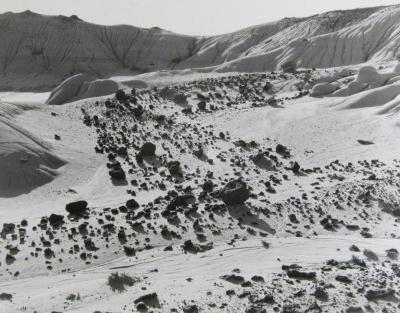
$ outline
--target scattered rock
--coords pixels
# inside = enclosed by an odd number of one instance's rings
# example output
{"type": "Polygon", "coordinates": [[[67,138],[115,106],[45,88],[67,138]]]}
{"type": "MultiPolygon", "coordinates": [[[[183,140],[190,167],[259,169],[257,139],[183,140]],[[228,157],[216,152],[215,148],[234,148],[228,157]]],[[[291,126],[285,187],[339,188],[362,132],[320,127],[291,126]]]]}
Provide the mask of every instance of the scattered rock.
{"type": "Polygon", "coordinates": [[[82,200],[80,201],[78,201],[67,204],[65,209],[69,214],[77,216],[80,216],[86,213],[88,209],[87,207],[88,203],[86,201],[82,200]]]}
{"type": "Polygon", "coordinates": [[[228,205],[236,205],[245,203],[249,198],[250,197],[250,193],[247,187],[246,183],[239,179],[238,180],[234,180],[229,182],[220,192],[221,197],[224,203],[228,205]]]}
{"type": "Polygon", "coordinates": [[[146,157],[150,156],[154,156],[155,154],[156,149],[156,145],[152,143],[148,142],[144,143],[140,149],[140,152],[141,156],[146,157]]]}

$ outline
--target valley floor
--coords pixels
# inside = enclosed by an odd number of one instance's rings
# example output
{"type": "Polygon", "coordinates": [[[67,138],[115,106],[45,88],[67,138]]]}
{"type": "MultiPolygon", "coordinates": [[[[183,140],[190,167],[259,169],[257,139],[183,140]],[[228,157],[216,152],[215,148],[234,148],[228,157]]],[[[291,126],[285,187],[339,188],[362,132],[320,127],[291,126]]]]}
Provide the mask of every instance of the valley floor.
{"type": "Polygon", "coordinates": [[[380,114],[381,105],[358,107],[350,105],[359,99],[348,97],[309,97],[298,85],[304,78],[301,73],[297,76],[255,74],[226,76],[218,75],[181,82],[167,90],[159,81],[150,88],[128,96],[125,102],[109,97],[92,98],[58,106],[45,106],[44,101],[48,94],[0,94],[1,101],[25,109],[9,118],[26,132],[47,143],[49,151],[65,162],[50,181],[25,192],[13,189],[17,196],[0,198],[0,218],[3,228],[0,244],[0,312],[169,312],[242,312],[251,313],[274,312],[398,312],[400,308],[400,271],[397,251],[400,247],[399,211],[400,185],[399,167],[400,133],[397,114],[380,114]],[[244,204],[224,205],[219,192],[230,181],[238,178],[245,182],[252,194],[244,204]],[[66,204],[79,200],[86,200],[89,208],[82,217],[67,216],[66,204]],[[146,142],[156,144],[156,154],[137,158],[138,153],[146,142]],[[113,273],[125,274],[132,278],[113,289],[110,280],[113,273]],[[262,90],[267,80],[275,87],[275,99],[262,90]],[[125,179],[110,179],[112,169],[124,172],[125,179]],[[127,202],[132,198],[139,206],[131,209],[127,202]],[[181,93],[188,95],[185,101],[179,101],[181,93]]]}

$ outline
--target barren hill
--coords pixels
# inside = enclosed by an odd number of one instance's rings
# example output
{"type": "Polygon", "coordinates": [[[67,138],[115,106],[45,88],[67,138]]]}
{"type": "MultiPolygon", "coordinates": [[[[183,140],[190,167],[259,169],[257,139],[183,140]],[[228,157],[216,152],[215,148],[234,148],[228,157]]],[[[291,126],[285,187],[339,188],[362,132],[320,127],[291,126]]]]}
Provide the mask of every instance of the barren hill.
{"type": "Polygon", "coordinates": [[[102,78],[118,73],[127,73],[131,74],[172,69],[205,68],[209,70],[228,71],[251,71],[274,70],[287,60],[296,60],[299,66],[310,67],[327,67],[361,63],[373,59],[385,59],[395,57],[400,44],[399,38],[400,10],[397,6],[330,12],[305,18],[286,18],[279,21],[256,26],[225,35],[209,37],[196,37],[177,34],[157,28],[143,29],[126,25],[104,26],[87,23],[74,16],[45,16],[28,11],[21,13],[7,13],[0,15],[0,40],[2,48],[0,52],[0,89],[5,90],[23,89],[42,90],[55,86],[62,80],[76,73],[90,73],[102,78]],[[348,43],[353,48],[345,48],[344,43],[348,43]]]}

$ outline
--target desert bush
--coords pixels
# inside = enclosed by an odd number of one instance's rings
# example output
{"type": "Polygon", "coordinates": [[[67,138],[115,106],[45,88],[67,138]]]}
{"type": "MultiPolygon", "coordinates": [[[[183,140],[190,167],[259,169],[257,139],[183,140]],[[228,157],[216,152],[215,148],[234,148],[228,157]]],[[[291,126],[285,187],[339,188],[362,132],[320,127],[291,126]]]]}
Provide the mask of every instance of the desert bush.
{"type": "Polygon", "coordinates": [[[115,292],[115,291],[122,292],[126,290],[126,287],[130,287],[134,285],[137,281],[137,279],[130,276],[124,273],[120,274],[117,271],[116,273],[112,273],[108,278],[108,286],[110,286],[111,290],[115,292]]]}
{"type": "Polygon", "coordinates": [[[354,255],[352,257],[352,263],[361,267],[366,267],[366,265],[365,261],[361,259],[354,255]]]}

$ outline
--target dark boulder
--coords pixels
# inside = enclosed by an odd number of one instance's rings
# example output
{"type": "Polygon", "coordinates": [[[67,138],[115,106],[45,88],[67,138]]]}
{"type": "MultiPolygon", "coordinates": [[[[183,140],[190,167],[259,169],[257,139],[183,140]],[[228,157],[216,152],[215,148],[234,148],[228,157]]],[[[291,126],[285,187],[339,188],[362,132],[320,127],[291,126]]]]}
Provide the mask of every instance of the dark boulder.
{"type": "Polygon", "coordinates": [[[183,307],[182,310],[185,313],[198,313],[199,311],[198,306],[196,305],[187,305],[183,307]]]}
{"type": "Polygon", "coordinates": [[[155,154],[156,149],[156,145],[152,143],[148,142],[144,143],[140,149],[140,152],[141,156],[154,156],[155,154]]]}
{"type": "Polygon", "coordinates": [[[300,170],[300,164],[299,166],[298,162],[294,162],[292,167],[291,170],[292,170],[294,174],[298,174],[300,170]]]}
{"type": "Polygon", "coordinates": [[[395,291],[393,289],[389,289],[385,290],[386,289],[381,289],[379,290],[368,290],[365,296],[369,301],[385,300],[385,299],[393,297],[395,295],[395,291]]]}
{"type": "Polygon", "coordinates": [[[249,198],[250,197],[250,193],[247,187],[246,183],[238,179],[239,180],[234,180],[227,183],[225,187],[220,191],[220,194],[221,198],[225,204],[230,205],[244,204],[249,198]]]}
{"type": "Polygon", "coordinates": [[[284,156],[290,156],[290,153],[287,147],[281,144],[278,144],[276,147],[276,152],[281,155],[284,156]]]}
{"type": "Polygon", "coordinates": [[[62,215],[55,214],[51,214],[49,218],[48,218],[50,225],[55,226],[56,226],[60,225],[64,223],[64,216],[62,215]]]}
{"type": "Polygon", "coordinates": [[[3,226],[1,233],[1,235],[4,239],[7,234],[11,234],[15,232],[15,224],[13,223],[4,223],[3,226]]]}
{"type": "Polygon", "coordinates": [[[178,93],[174,95],[172,99],[175,104],[182,105],[186,105],[188,103],[187,98],[188,97],[184,94],[182,93],[178,93]]]}
{"type": "Polygon", "coordinates": [[[125,251],[126,256],[130,257],[131,256],[135,256],[136,252],[135,248],[127,246],[122,247],[124,248],[124,253],[125,251]]]}
{"type": "Polygon", "coordinates": [[[229,282],[233,284],[241,284],[245,282],[245,280],[242,276],[233,274],[230,274],[222,276],[220,278],[229,282]]]}
{"type": "Polygon", "coordinates": [[[176,176],[182,176],[182,173],[180,163],[179,161],[170,161],[172,162],[168,162],[167,167],[171,175],[176,176]]]}
{"type": "Polygon", "coordinates": [[[204,101],[202,101],[198,103],[197,106],[199,110],[205,110],[206,108],[206,102],[204,101]]]}
{"type": "Polygon", "coordinates": [[[88,203],[86,201],[82,200],[80,201],[78,201],[67,204],[65,209],[66,209],[67,212],[72,215],[82,215],[87,212],[87,207],[88,203]]]}
{"type": "Polygon", "coordinates": [[[178,207],[185,207],[195,202],[196,200],[196,199],[193,195],[189,194],[184,194],[186,195],[179,195],[174,198],[167,206],[167,209],[170,210],[174,210],[178,207]]]}
{"type": "Polygon", "coordinates": [[[157,293],[151,293],[140,297],[135,300],[134,301],[135,304],[142,303],[143,303],[148,306],[156,308],[160,308],[161,307],[157,293]]]}
{"type": "Polygon", "coordinates": [[[123,156],[127,155],[127,148],[123,146],[120,146],[117,150],[117,154],[123,156]]]}
{"type": "Polygon", "coordinates": [[[126,177],[125,173],[122,168],[114,168],[109,171],[109,175],[110,175],[112,179],[119,180],[124,180],[126,177]]]}
{"type": "Polygon", "coordinates": [[[12,301],[12,295],[8,293],[1,293],[0,296],[0,300],[5,301],[12,301]]]}
{"type": "Polygon", "coordinates": [[[194,253],[194,254],[207,251],[212,249],[213,248],[213,244],[211,242],[206,244],[200,245],[202,244],[194,244],[191,240],[186,240],[182,246],[182,249],[186,252],[194,253]]]}
{"type": "Polygon", "coordinates": [[[214,188],[213,182],[211,181],[205,181],[202,186],[203,191],[206,192],[212,192],[214,188]]]}
{"type": "Polygon", "coordinates": [[[139,207],[139,206],[138,202],[134,199],[130,199],[126,201],[126,207],[129,208],[134,208],[134,209],[139,207]]]}
{"type": "Polygon", "coordinates": [[[374,142],[366,140],[360,139],[358,140],[357,140],[359,144],[364,145],[373,145],[374,143],[374,142]]]}
{"type": "Polygon", "coordinates": [[[314,272],[305,272],[301,271],[294,269],[296,270],[291,270],[287,271],[287,274],[289,278],[299,279],[314,280],[316,277],[316,273],[314,272]]]}

